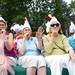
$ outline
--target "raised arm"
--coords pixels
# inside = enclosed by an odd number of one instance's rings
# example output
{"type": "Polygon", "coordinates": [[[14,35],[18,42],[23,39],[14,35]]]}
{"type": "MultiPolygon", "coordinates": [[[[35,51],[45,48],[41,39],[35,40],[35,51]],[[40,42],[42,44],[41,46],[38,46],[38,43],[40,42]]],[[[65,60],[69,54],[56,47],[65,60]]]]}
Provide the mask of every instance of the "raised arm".
{"type": "Polygon", "coordinates": [[[10,34],[5,36],[6,37],[5,40],[5,45],[8,50],[12,50],[13,46],[13,34],[12,33],[8,33],[10,34]]]}
{"type": "Polygon", "coordinates": [[[39,27],[36,33],[36,35],[38,43],[37,45],[38,49],[43,50],[43,38],[42,40],[44,29],[43,31],[43,27],[39,27]]]}

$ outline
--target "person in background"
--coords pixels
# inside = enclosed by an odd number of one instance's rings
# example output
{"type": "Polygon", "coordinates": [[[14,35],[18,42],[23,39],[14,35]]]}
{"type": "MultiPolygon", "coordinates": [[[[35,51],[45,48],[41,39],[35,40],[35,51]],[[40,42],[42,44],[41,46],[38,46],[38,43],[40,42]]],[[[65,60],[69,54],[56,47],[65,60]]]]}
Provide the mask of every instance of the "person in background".
{"type": "Polygon", "coordinates": [[[74,52],[72,48],[69,44],[65,35],[61,34],[60,29],[61,29],[61,25],[57,19],[55,18],[57,17],[53,17],[50,21],[50,23],[48,23],[49,30],[50,34],[45,35],[43,38],[44,50],[44,54],[48,67],[50,67],[51,71],[51,75],[62,75],[62,71],[63,67],[66,67],[68,70],[70,75],[75,75],[75,70],[74,72],[75,68],[75,56],[74,52]]]}
{"type": "Polygon", "coordinates": [[[44,58],[43,55],[40,54],[38,50],[42,50],[42,42],[39,40],[42,40],[42,37],[38,36],[39,34],[39,32],[36,33],[36,36],[38,37],[31,37],[32,31],[28,21],[26,17],[25,20],[25,22],[23,28],[22,26],[23,30],[22,29],[23,38],[19,40],[18,39],[17,45],[18,51],[21,56],[19,57],[18,61],[19,65],[20,65],[25,68],[27,68],[27,74],[25,75],[36,75],[37,72],[37,75],[46,75],[46,63],[44,58]]]}
{"type": "Polygon", "coordinates": [[[11,31],[15,32],[14,37],[14,43],[13,47],[17,57],[20,56],[18,54],[17,45],[17,41],[20,39],[22,39],[22,26],[24,25],[14,24],[15,25],[11,27],[11,31]]]}
{"type": "Polygon", "coordinates": [[[15,65],[14,58],[6,55],[5,51],[6,49],[5,48],[6,46],[7,50],[11,51],[13,46],[13,37],[12,33],[9,33],[9,34],[6,32],[7,24],[5,20],[0,16],[0,43],[1,41],[0,48],[0,75],[7,75],[8,74],[7,70],[8,71],[13,75],[15,75],[15,73],[12,67],[12,65],[15,65]]]}
{"type": "Polygon", "coordinates": [[[73,22],[71,20],[69,30],[69,35],[74,34],[75,32],[75,26],[73,22]]]}
{"type": "Polygon", "coordinates": [[[22,39],[22,26],[24,25],[14,24],[15,25],[11,27],[11,32],[12,30],[16,33],[15,36],[16,40],[21,39],[22,39]]]}
{"type": "Polygon", "coordinates": [[[74,37],[75,33],[75,26],[73,22],[71,22],[71,24],[69,28],[70,36],[69,34],[68,41],[69,43],[75,52],[75,35],[74,37]]]}

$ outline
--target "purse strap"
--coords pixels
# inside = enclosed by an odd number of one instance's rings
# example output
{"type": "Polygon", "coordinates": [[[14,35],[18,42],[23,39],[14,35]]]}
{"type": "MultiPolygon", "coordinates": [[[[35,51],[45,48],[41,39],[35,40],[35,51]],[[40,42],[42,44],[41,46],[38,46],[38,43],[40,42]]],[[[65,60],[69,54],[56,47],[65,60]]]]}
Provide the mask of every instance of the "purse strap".
{"type": "MultiPolygon", "coordinates": [[[[55,42],[53,42],[58,48],[62,50],[66,53],[66,50],[62,48],[55,42]]],[[[45,37],[47,40],[49,42],[48,38],[46,37],[45,37]]],[[[43,47],[44,47],[44,46],[43,45],[43,47]]]]}
{"type": "Polygon", "coordinates": [[[54,43],[57,47],[65,52],[66,52],[65,49],[61,48],[55,41],[54,43]]]}

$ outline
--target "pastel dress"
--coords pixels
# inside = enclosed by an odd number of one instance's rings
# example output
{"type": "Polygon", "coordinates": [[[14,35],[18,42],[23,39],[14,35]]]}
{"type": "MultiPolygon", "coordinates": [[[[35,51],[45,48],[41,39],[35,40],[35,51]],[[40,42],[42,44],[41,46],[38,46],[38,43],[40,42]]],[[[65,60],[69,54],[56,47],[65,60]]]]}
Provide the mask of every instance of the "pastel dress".
{"type": "Polygon", "coordinates": [[[5,50],[4,47],[5,39],[0,39],[1,44],[0,45],[0,75],[7,75],[8,74],[7,71],[8,71],[13,75],[15,75],[15,73],[12,67],[14,64],[15,66],[14,60],[12,58],[14,57],[6,56],[6,55],[4,51],[5,50]]]}
{"type": "MultiPolygon", "coordinates": [[[[32,67],[41,68],[39,67],[46,66],[46,63],[44,57],[42,56],[43,55],[38,52],[37,44],[38,42],[37,43],[37,38],[33,37],[29,38],[31,39],[25,41],[25,50],[23,51],[25,51],[23,55],[21,57],[20,56],[18,61],[19,65],[20,65],[25,68],[32,67]]],[[[20,48],[22,45],[22,39],[21,39],[19,40],[18,40],[17,44],[17,48],[20,48]]]]}
{"type": "Polygon", "coordinates": [[[7,62],[6,58],[4,54],[4,48],[3,50],[4,40],[0,39],[1,44],[0,45],[0,75],[7,75],[7,67],[6,69],[7,62]]]}
{"type": "Polygon", "coordinates": [[[51,75],[62,75],[62,70],[64,67],[68,69],[69,75],[75,75],[75,61],[72,61],[69,56],[68,50],[71,49],[72,51],[72,48],[69,44],[66,36],[62,34],[59,34],[58,37],[57,36],[53,42],[51,42],[50,35],[49,35],[44,36],[43,40],[45,53],[44,51],[44,53],[46,61],[48,66],[51,70],[51,75]]]}

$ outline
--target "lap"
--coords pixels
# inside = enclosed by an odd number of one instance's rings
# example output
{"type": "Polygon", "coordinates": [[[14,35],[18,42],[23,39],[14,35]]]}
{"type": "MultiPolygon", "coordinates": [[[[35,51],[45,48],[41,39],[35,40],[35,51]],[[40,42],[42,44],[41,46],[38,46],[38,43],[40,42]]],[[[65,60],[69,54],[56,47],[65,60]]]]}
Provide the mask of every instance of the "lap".
{"type": "Polygon", "coordinates": [[[62,55],[52,55],[45,57],[47,63],[50,64],[52,64],[55,63],[53,64],[57,63],[63,65],[67,65],[69,62],[69,54],[64,54],[62,55]]]}
{"type": "Polygon", "coordinates": [[[41,55],[37,56],[31,55],[27,55],[29,56],[21,56],[18,61],[19,65],[21,65],[26,68],[29,67],[37,67],[46,66],[45,60],[43,56],[41,55]]]}

